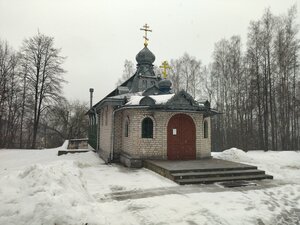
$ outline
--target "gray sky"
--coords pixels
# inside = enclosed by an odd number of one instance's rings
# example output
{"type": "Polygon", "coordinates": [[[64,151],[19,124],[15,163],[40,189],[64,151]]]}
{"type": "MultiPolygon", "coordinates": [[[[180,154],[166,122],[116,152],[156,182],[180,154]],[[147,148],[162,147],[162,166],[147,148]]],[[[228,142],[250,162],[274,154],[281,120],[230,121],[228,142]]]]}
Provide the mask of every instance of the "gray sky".
{"type": "Polygon", "coordinates": [[[250,21],[259,19],[262,15],[265,8],[270,7],[272,12],[277,15],[286,13],[288,9],[296,2],[299,16],[300,10],[300,0],[153,0],[149,1],[141,0],[0,0],[0,39],[8,41],[15,49],[19,48],[23,40],[36,34],[38,30],[46,35],[55,37],[55,46],[62,49],[62,55],[67,56],[64,67],[68,72],[64,75],[68,83],[64,88],[64,93],[69,100],[78,99],[89,102],[89,88],[94,87],[94,104],[114,89],[117,81],[121,77],[125,58],[131,60],[135,63],[135,56],[143,47],[143,32],[139,30],[147,21],[153,31],[149,36],[150,40],[148,47],[156,56],[155,64],[160,65],[163,60],[168,60],[180,57],[186,52],[207,64],[211,61],[214,44],[222,38],[228,38],[234,35],[240,35],[245,46],[248,26],[250,21]]]}

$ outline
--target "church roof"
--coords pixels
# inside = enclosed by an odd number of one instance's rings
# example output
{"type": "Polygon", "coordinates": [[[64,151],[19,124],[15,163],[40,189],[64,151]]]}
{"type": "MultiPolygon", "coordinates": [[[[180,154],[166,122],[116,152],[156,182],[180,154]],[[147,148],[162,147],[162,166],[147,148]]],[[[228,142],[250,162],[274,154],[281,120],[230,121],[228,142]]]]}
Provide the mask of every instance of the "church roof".
{"type": "Polygon", "coordinates": [[[129,96],[128,95],[127,102],[124,106],[124,107],[128,107],[135,106],[135,107],[142,106],[149,106],[150,108],[157,109],[180,110],[203,111],[211,111],[209,102],[207,101],[203,102],[199,102],[195,101],[193,97],[183,90],[182,90],[175,94],[165,94],[155,95],[141,96],[141,94],[129,96]]]}
{"type": "Polygon", "coordinates": [[[146,108],[152,109],[176,111],[200,111],[206,116],[211,116],[219,113],[217,111],[210,108],[210,103],[207,101],[201,102],[195,101],[193,97],[183,90],[182,90],[175,94],[166,94],[154,95],[142,96],[141,93],[134,95],[128,96],[127,101],[122,107],[125,108],[132,108],[130,107],[139,108],[143,108],[148,107],[146,108]]]}
{"type": "MultiPolygon", "coordinates": [[[[147,96],[154,100],[154,103],[158,105],[164,104],[174,96],[174,94],[166,94],[164,95],[151,95],[147,96]]],[[[144,98],[146,97],[144,96],[134,95],[132,96],[131,96],[129,100],[125,105],[140,105],[140,101],[144,98]]]]}
{"type": "Polygon", "coordinates": [[[172,84],[170,80],[166,79],[166,69],[169,68],[166,60],[161,68],[164,68],[164,79],[156,75],[153,69],[153,64],[155,60],[155,56],[147,47],[148,43],[147,32],[151,32],[146,24],[142,30],[146,32],[144,37],[145,39],[144,48],[136,55],[137,69],[135,73],[127,80],[92,107],[88,113],[93,113],[99,110],[104,106],[109,105],[116,107],[114,108],[146,107],[150,109],[175,110],[205,111],[208,116],[212,112],[210,105],[208,101],[204,102],[196,102],[193,97],[183,90],[175,94],[174,95],[171,88],[172,84]]]}

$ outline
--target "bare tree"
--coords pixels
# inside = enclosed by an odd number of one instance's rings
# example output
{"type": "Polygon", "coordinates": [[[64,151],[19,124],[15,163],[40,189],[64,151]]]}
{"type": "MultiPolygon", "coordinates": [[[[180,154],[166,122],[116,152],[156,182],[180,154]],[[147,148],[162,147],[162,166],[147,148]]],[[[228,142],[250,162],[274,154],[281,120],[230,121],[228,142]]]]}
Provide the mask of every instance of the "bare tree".
{"type": "Polygon", "coordinates": [[[202,71],[203,83],[203,94],[202,98],[208,98],[208,101],[212,104],[216,104],[214,103],[212,101],[212,97],[214,93],[214,90],[212,88],[211,71],[211,65],[207,66],[204,66],[202,71]]]}
{"type": "Polygon", "coordinates": [[[256,119],[258,127],[258,133],[257,131],[258,139],[258,148],[264,148],[263,128],[262,105],[262,85],[261,70],[260,63],[262,55],[261,48],[262,42],[261,29],[261,25],[260,20],[256,22],[251,22],[249,29],[247,47],[248,47],[247,54],[247,59],[249,74],[249,78],[253,81],[253,85],[251,87],[252,92],[252,96],[256,105],[255,110],[256,108],[256,119]]]}
{"type": "Polygon", "coordinates": [[[294,6],[289,10],[287,15],[280,18],[276,28],[276,37],[274,41],[274,59],[277,66],[276,71],[277,75],[276,88],[278,99],[278,116],[280,119],[277,125],[280,129],[280,136],[279,141],[281,144],[281,148],[294,149],[298,146],[299,148],[299,132],[300,128],[298,123],[299,119],[299,113],[297,116],[297,108],[299,107],[299,103],[296,99],[296,86],[299,79],[299,61],[300,41],[297,37],[299,30],[299,24],[296,23],[296,6],[294,6]]]}
{"type": "Polygon", "coordinates": [[[11,47],[9,47],[8,43],[0,40],[0,146],[5,147],[9,147],[10,143],[8,140],[11,140],[15,136],[17,127],[17,120],[18,116],[17,112],[19,104],[18,97],[19,92],[18,79],[18,73],[17,69],[18,65],[18,56],[11,47]]]}
{"type": "Polygon", "coordinates": [[[249,28],[247,44],[247,50],[245,54],[241,51],[241,42],[239,37],[235,36],[228,40],[224,39],[216,43],[213,58],[212,69],[210,73],[211,77],[211,85],[213,92],[212,98],[216,103],[217,109],[224,114],[214,120],[213,128],[214,136],[218,139],[212,143],[218,143],[217,147],[223,149],[235,146],[247,149],[262,149],[266,150],[271,149],[275,150],[280,149],[298,149],[300,145],[299,124],[299,100],[297,100],[297,84],[299,84],[299,65],[300,41],[297,37],[299,24],[296,23],[296,11],[294,5],[286,15],[278,17],[273,15],[269,9],[267,9],[260,20],[251,22],[249,28]]]}
{"type": "Polygon", "coordinates": [[[40,135],[45,143],[43,143],[45,147],[52,147],[57,146],[62,143],[64,139],[83,138],[87,137],[88,125],[88,119],[86,115],[85,115],[88,110],[87,103],[77,101],[69,102],[63,98],[59,103],[47,109],[48,113],[48,116],[43,118],[39,130],[40,135]]]}
{"type": "Polygon", "coordinates": [[[201,66],[201,61],[196,59],[195,57],[188,55],[190,54],[185,53],[183,56],[178,59],[174,60],[173,58],[171,61],[171,71],[170,76],[175,92],[177,92],[182,89],[189,92],[194,98],[199,98],[201,95],[201,89],[202,91],[201,83],[202,79],[201,66]]]}
{"type": "Polygon", "coordinates": [[[33,134],[31,147],[34,148],[36,147],[36,142],[38,129],[41,116],[44,110],[50,105],[59,100],[62,96],[62,83],[65,82],[62,76],[65,71],[62,67],[65,58],[59,55],[61,50],[54,47],[54,38],[53,38],[40,33],[31,38],[24,40],[21,50],[21,55],[24,62],[26,62],[28,71],[27,78],[28,91],[33,97],[32,101],[33,115],[33,128],[32,132],[33,134]]]}
{"type": "Polygon", "coordinates": [[[123,72],[122,76],[117,82],[117,86],[121,85],[121,84],[132,76],[133,76],[134,72],[135,72],[134,63],[132,61],[125,59],[123,72]]]}
{"type": "Polygon", "coordinates": [[[172,82],[172,87],[175,93],[179,92],[182,88],[182,82],[181,71],[182,63],[180,59],[172,59],[170,62],[170,66],[171,68],[169,73],[169,77],[172,82]]]}

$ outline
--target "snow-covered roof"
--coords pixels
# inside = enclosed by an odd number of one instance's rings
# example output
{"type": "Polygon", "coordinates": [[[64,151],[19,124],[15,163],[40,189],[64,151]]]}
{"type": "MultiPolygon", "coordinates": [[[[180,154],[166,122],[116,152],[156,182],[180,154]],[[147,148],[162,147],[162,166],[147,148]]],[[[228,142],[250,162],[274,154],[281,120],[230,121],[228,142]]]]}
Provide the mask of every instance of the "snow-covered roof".
{"type": "Polygon", "coordinates": [[[167,94],[163,95],[154,95],[148,96],[155,100],[155,103],[158,104],[164,104],[174,96],[176,94],[167,94]]]}
{"type": "MultiPolygon", "coordinates": [[[[155,101],[155,104],[160,105],[160,104],[164,104],[174,96],[174,94],[166,94],[164,95],[151,95],[147,96],[149,97],[155,101]]],[[[141,99],[145,98],[145,96],[135,95],[133,96],[131,96],[129,100],[126,104],[127,105],[139,105],[141,100],[141,99]]]]}
{"type": "Polygon", "coordinates": [[[146,107],[154,109],[181,110],[201,111],[209,116],[217,114],[218,112],[212,110],[208,101],[204,102],[195,101],[195,99],[185,91],[182,90],[174,94],[175,93],[149,94],[142,92],[137,92],[133,93],[131,92],[118,95],[110,96],[105,98],[95,105],[99,108],[106,104],[122,107],[142,107],[142,108],[146,107]]]}

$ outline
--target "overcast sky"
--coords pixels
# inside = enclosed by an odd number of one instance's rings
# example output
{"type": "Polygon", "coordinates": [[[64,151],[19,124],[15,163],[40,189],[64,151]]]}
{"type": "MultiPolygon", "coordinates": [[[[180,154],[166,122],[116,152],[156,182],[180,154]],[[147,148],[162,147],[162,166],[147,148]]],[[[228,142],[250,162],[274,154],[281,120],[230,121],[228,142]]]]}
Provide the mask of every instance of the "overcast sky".
{"type": "Polygon", "coordinates": [[[116,82],[122,75],[124,60],[128,59],[136,63],[135,56],[143,47],[143,32],[138,30],[147,22],[153,31],[149,36],[150,41],[148,47],[156,56],[155,64],[160,65],[162,61],[178,58],[186,52],[200,60],[205,64],[210,63],[215,41],[216,42],[223,38],[229,38],[233,35],[241,35],[243,44],[245,44],[249,22],[260,18],[268,6],[275,15],[285,14],[293,4],[297,4],[299,19],[300,7],[300,0],[154,0],[146,1],[142,0],[0,0],[0,39],[8,41],[15,49],[19,48],[23,40],[36,34],[38,30],[42,33],[55,38],[55,46],[62,49],[62,55],[67,57],[64,67],[67,71],[65,78],[68,82],[64,88],[64,93],[69,100],[78,99],[89,102],[89,88],[94,87],[94,103],[102,98],[115,88],[116,82]]]}

